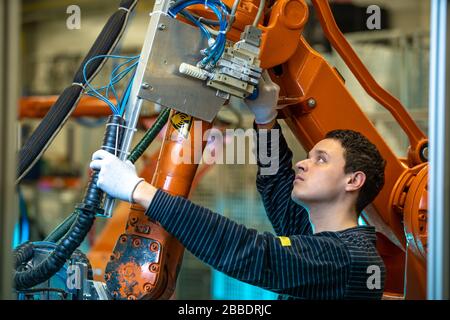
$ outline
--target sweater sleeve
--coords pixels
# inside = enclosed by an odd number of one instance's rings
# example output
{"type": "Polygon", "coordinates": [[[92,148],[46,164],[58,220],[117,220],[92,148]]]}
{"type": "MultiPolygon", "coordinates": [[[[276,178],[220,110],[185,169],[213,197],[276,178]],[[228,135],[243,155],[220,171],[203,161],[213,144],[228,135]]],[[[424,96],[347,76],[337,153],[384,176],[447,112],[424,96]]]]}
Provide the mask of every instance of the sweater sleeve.
{"type": "Polygon", "coordinates": [[[295,173],[292,167],[292,161],[293,155],[282,133],[281,127],[277,122],[271,130],[260,129],[256,130],[257,134],[257,157],[258,171],[256,181],[257,190],[260,194],[268,217],[272,224],[277,235],[281,235],[286,236],[298,234],[312,234],[312,229],[307,210],[302,206],[297,204],[291,199],[291,195],[295,173]],[[266,170],[268,166],[274,167],[274,163],[278,165],[278,169],[270,170],[266,170]]]}
{"type": "Polygon", "coordinates": [[[327,299],[342,297],[348,276],[348,267],[350,263],[349,255],[345,247],[340,240],[329,237],[303,236],[279,237],[267,232],[259,233],[255,229],[250,229],[206,208],[194,204],[190,201],[181,197],[172,196],[158,189],[146,213],[149,217],[156,220],[198,258],[218,270],[236,279],[282,294],[298,297],[327,299]]]}

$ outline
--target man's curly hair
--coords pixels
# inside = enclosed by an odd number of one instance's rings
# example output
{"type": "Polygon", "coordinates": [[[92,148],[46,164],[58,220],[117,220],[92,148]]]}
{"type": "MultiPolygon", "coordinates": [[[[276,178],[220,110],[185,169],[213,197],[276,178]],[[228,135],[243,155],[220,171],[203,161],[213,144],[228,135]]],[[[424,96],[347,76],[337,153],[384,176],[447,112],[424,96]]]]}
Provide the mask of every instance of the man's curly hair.
{"type": "Polygon", "coordinates": [[[372,202],[381,190],[384,185],[384,172],[386,163],[375,145],[368,140],[365,136],[358,132],[351,130],[334,130],[327,133],[325,138],[328,138],[338,140],[341,144],[344,150],[345,167],[344,170],[345,174],[360,171],[365,172],[366,180],[359,192],[356,204],[356,210],[359,215],[366,206],[372,202]]]}

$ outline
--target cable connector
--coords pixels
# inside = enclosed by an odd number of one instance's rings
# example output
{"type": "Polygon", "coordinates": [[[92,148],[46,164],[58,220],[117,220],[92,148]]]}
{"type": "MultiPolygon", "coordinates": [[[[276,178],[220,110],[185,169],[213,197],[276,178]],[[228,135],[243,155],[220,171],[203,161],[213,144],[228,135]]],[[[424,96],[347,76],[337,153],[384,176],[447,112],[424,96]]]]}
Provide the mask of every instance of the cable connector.
{"type": "Polygon", "coordinates": [[[241,33],[240,40],[243,40],[248,44],[258,47],[260,47],[261,41],[262,31],[259,29],[251,25],[247,25],[245,28],[243,33],[241,33]]]}

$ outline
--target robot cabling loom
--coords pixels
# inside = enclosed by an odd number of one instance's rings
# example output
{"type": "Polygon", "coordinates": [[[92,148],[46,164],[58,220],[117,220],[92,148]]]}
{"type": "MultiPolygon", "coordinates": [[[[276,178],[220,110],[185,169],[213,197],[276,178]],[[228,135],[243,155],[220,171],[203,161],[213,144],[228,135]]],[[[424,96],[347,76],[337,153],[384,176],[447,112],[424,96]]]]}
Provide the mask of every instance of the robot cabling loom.
{"type": "MultiPolygon", "coordinates": [[[[349,92],[340,73],[307,43],[302,33],[310,15],[307,3],[303,0],[199,0],[157,1],[151,15],[141,54],[133,57],[113,56],[113,52],[125,31],[129,18],[137,4],[138,0],[123,0],[103,29],[73,79],[73,83],[64,90],[21,149],[19,155],[18,183],[24,177],[43,154],[74,111],[82,96],[88,95],[100,100],[109,107],[105,112],[110,114],[102,141],[98,142],[99,147],[118,156],[122,160],[136,162],[169,120],[175,116],[202,121],[204,131],[210,128],[219,111],[232,96],[244,99],[257,95],[257,88],[263,70],[267,69],[273,81],[280,85],[279,114],[305,150],[310,150],[329,130],[347,128],[361,132],[377,146],[387,163],[384,188],[372,204],[363,211],[362,219],[377,229],[377,248],[386,265],[385,298],[420,299],[426,297],[428,140],[402,104],[375,81],[338,28],[327,0],[311,0],[326,37],[368,94],[391,113],[409,139],[407,159],[397,157],[349,92]],[[161,111],[155,123],[136,146],[131,145],[144,100],[160,105],[161,111]],[[115,69],[109,86],[97,88],[90,84],[108,59],[119,59],[123,70],[115,69]],[[107,91],[127,75],[131,77],[121,97],[110,101],[107,91]]],[[[14,288],[18,299],[42,299],[44,292],[49,299],[98,300],[123,299],[169,299],[174,292],[185,248],[157,223],[146,217],[142,208],[135,204],[115,206],[115,200],[106,196],[97,186],[98,172],[93,171],[82,198],[63,222],[41,242],[25,242],[14,250],[14,288]],[[108,245],[93,247],[87,255],[78,249],[96,219],[114,219],[119,215],[127,217],[126,226],[118,236],[105,230],[100,236],[108,245]],[[82,272],[77,288],[67,288],[68,278],[75,265],[82,272]],[[105,269],[101,277],[93,276],[92,265],[105,269]]],[[[191,132],[168,125],[156,166],[147,175],[153,185],[173,195],[188,197],[198,168],[197,164],[173,164],[170,160],[171,153],[190,138],[191,132]]]]}

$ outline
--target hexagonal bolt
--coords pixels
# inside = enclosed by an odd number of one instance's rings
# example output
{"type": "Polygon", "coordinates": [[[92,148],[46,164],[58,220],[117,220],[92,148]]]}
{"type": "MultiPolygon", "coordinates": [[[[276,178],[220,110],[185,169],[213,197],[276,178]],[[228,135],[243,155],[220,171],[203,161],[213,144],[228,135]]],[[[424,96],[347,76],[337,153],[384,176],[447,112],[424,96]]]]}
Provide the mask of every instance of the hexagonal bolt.
{"type": "Polygon", "coordinates": [[[309,108],[313,108],[316,107],[317,103],[315,99],[311,98],[309,100],[308,98],[307,104],[309,108]]]}
{"type": "Polygon", "coordinates": [[[151,251],[155,252],[159,250],[159,245],[157,243],[153,242],[152,244],[151,242],[150,249],[151,251]]]}
{"type": "Polygon", "coordinates": [[[155,273],[159,271],[159,266],[156,264],[151,264],[149,267],[149,269],[150,271],[155,273]]]}

